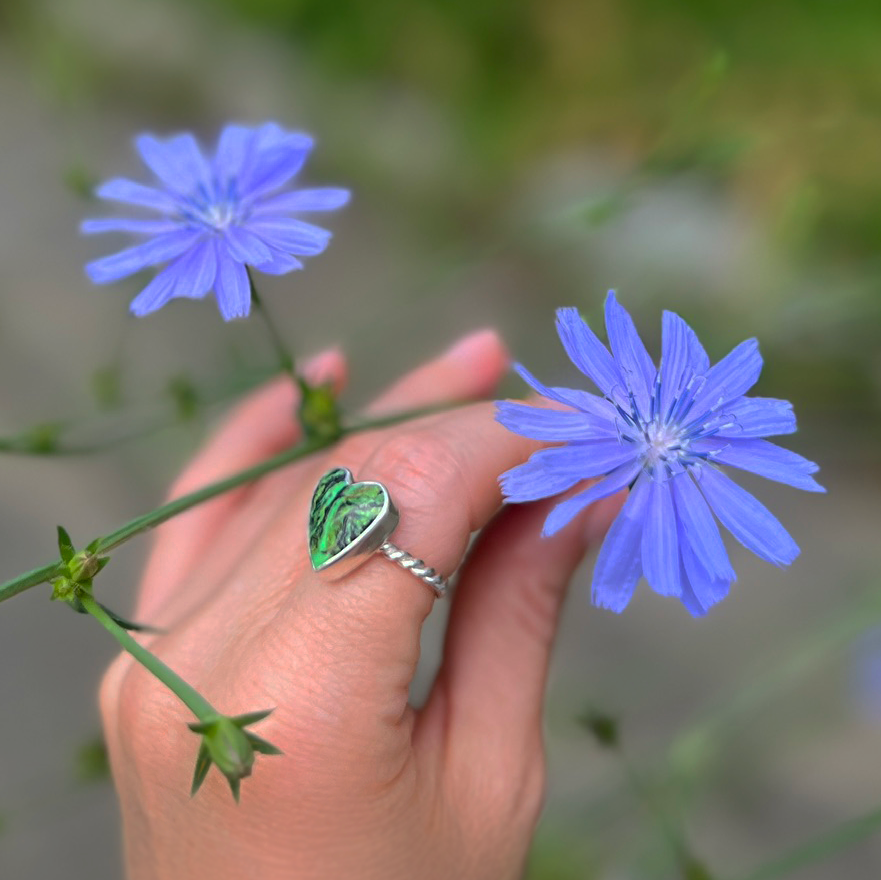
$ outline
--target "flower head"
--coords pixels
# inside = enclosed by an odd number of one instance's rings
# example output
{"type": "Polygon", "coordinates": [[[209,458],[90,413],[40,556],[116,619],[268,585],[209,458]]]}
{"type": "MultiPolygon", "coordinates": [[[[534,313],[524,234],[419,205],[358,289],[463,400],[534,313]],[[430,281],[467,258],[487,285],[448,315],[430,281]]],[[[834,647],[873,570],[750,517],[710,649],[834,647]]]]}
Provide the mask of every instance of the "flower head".
{"type": "Polygon", "coordinates": [[[610,352],[572,307],[557,311],[557,329],[570,360],[599,387],[602,397],[580,390],[545,386],[519,364],[514,368],[536,392],[563,409],[499,401],[497,419],[512,431],[538,440],[563,443],[534,453],[527,462],[501,475],[500,482],[507,501],[524,502],[550,497],[570,489],[585,479],[602,478],[560,503],[548,515],[543,534],[555,534],[591,503],[630,486],[630,491],[599,552],[593,577],[592,602],[620,613],[628,603],[642,575],[658,594],[678,597],[692,614],[701,615],[726,596],[735,577],[715,519],[751,551],[777,565],[791,564],[800,550],[779,521],[752,495],[730,480],[718,465],[728,465],[809,491],[825,491],[811,476],[819,466],[762,438],[796,431],[795,417],[788,401],[744,396],[759,378],[762,362],[755,339],[744,341],[713,367],[692,329],[676,314],[664,311],[661,362],[656,368],[625,309],[610,291],[604,308],[610,352]]]}
{"type": "Polygon", "coordinates": [[[130,311],[139,316],[153,312],[175,297],[200,299],[213,290],[224,320],[247,316],[252,298],[246,266],[278,276],[303,267],[300,257],[322,253],[332,236],[329,231],[296,218],[302,213],[335,209],[348,202],[348,190],[332,188],[291,190],[289,184],[305,162],[313,143],[308,135],[285,131],[273,122],[254,127],[227,125],[221,133],[214,158],[206,159],[193,135],[185,133],[162,140],[145,133],[134,140],[138,152],[157,180],[152,186],[120,178],[108,181],[95,190],[98,197],[158,213],[158,218],[116,218],[84,220],[83,233],[124,232],[145,238],[140,244],[88,264],[85,271],[95,283],[110,283],[152,266],[167,264],[132,301],[130,311]]]}

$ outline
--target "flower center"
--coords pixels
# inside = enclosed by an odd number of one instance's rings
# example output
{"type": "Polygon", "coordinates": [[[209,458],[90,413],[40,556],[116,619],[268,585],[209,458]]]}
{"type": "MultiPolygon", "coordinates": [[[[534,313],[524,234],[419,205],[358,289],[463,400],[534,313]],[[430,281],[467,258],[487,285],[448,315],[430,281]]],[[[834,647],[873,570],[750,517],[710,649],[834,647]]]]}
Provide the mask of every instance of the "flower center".
{"type": "Polygon", "coordinates": [[[223,203],[215,203],[206,205],[201,218],[203,223],[218,231],[224,231],[233,223],[236,218],[235,206],[227,202],[223,203]]]}
{"type": "Polygon", "coordinates": [[[723,428],[731,426],[723,413],[717,411],[718,405],[709,408],[696,418],[693,409],[696,395],[703,383],[697,377],[689,381],[662,412],[660,373],[655,380],[648,406],[648,416],[643,415],[632,390],[628,388],[629,408],[615,401],[611,401],[618,411],[620,440],[637,446],[637,457],[646,473],[655,480],[662,481],[681,473],[690,468],[699,467],[719,451],[706,449],[702,443],[696,448],[692,445],[697,441],[703,441],[715,435],[723,428]]]}
{"type": "Polygon", "coordinates": [[[181,200],[181,217],[189,225],[196,228],[205,228],[209,231],[223,233],[232,226],[239,225],[244,219],[245,209],[237,195],[235,182],[231,181],[224,187],[219,187],[216,183],[210,189],[200,184],[195,192],[181,200]]]}
{"type": "Polygon", "coordinates": [[[655,419],[642,425],[642,443],[644,447],[641,456],[644,469],[651,475],[662,479],[682,471],[688,463],[688,445],[679,426],[655,419]]]}

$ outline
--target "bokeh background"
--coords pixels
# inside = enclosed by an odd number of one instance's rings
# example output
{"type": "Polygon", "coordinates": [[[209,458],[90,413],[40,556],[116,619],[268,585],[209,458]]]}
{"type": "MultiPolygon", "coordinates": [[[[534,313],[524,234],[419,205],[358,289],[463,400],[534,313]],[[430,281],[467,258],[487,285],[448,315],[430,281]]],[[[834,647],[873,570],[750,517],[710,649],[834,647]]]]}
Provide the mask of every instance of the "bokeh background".
{"type": "MultiPolygon", "coordinates": [[[[137,284],[91,287],[81,264],[112,249],[111,239],[80,239],[77,222],[97,210],[87,197],[95,180],[122,174],[144,179],[130,140],[139,131],[195,130],[209,147],[223,122],[272,120],[316,134],[318,145],[302,179],[352,187],[353,204],[328,222],[337,237],[301,274],[264,281],[264,296],[297,352],[342,343],[354,366],[346,403],[353,408],[401,371],[473,327],[496,325],[516,355],[547,381],[576,382],[553,332],[553,308],[574,304],[599,327],[604,292],[614,286],[656,354],[662,308],[675,309],[694,325],[715,360],[748,335],[760,338],[767,366],[756,392],[793,400],[802,430],[785,443],[821,463],[826,497],[744,479],[789,527],[804,551],[791,570],[777,570],[733,548],[739,580],[731,597],[700,622],[644,589],[622,617],[589,608],[590,559],[573,585],[554,666],[547,718],[551,778],[547,806],[529,870],[532,880],[647,878],[876,877],[881,873],[881,636],[881,544],[879,540],[881,369],[881,8],[871,0],[709,0],[40,0],[0,0],[0,437],[46,448],[139,434],[98,454],[77,456],[0,455],[0,580],[54,558],[54,526],[63,522],[79,544],[158,504],[169,481],[230,398],[272,366],[271,352],[253,321],[224,325],[210,303],[179,302],[140,322],[125,311],[137,284]],[[819,837],[818,851],[800,862],[799,847],[819,837]],[[614,726],[619,746],[602,745],[614,726]]],[[[114,795],[103,769],[94,692],[115,647],[93,623],[49,602],[43,586],[0,608],[0,878],[117,878],[121,865],[114,795]]],[[[149,541],[139,539],[118,553],[99,583],[105,602],[128,612],[149,541]]],[[[444,618],[439,606],[428,627],[418,692],[429,682],[444,618]]]]}

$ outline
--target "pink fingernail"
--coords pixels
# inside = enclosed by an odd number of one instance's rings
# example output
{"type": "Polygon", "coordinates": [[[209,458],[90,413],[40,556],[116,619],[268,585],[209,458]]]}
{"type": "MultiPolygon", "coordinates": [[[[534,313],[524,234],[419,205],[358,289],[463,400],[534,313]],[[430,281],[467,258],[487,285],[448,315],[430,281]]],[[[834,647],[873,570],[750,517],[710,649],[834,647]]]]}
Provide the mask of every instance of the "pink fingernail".
{"type": "Polygon", "coordinates": [[[339,364],[342,357],[342,351],[337,347],[333,347],[317,354],[306,363],[304,371],[306,377],[309,382],[315,384],[321,384],[337,377],[339,364]]]}
{"type": "Polygon", "coordinates": [[[487,328],[472,333],[457,341],[447,352],[446,357],[468,363],[472,363],[484,360],[488,352],[494,349],[499,350],[503,347],[497,332],[491,328],[487,328]]]}

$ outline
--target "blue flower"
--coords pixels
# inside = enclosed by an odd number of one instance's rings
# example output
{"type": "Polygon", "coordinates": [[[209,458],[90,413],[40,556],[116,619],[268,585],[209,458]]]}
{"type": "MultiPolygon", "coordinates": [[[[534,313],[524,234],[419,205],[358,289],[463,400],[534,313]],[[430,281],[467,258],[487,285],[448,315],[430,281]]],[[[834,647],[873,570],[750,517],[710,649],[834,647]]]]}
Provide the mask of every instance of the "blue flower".
{"type": "Polygon", "coordinates": [[[536,451],[527,462],[501,475],[500,482],[507,501],[526,502],[557,495],[588,479],[602,478],[558,504],[548,516],[543,534],[553,535],[593,502],[630,486],[630,491],[599,552],[593,577],[592,598],[595,605],[619,612],[626,607],[641,576],[661,595],[678,597],[693,615],[701,615],[726,596],[735,577],[715,519],[743,545],[775,565],[791,564],[800,550],[782,525],[753,495],[738,486],[718,467],[725,464],[809,491],[825,491],[811,476],[819,466],[762,438],[796,431],[795,417],[788,401],[744,396],[759,378],[762,364],[756,339],[744,341],[713,367],[692,329],[676,314],[664,311],[661,362],[657,370],[627,313],[610,291],[605,304],[605,319],[611,353],[572,307],[557,311],[557,330],[569,358],[601,390],[602,397],[580,390],[545,386],[519,364],[514,368],[535,391],[552,402],[549,408],[499,401],[497,419],[512,431],[542,441],[563,443],[536,451]]]}
{"type": "Polygon", "coordinates": [[[321,254],[332,236],[329,231],[296,218],[300,213],[337,209],[349,200],[348,190],[333,188],[290,190],[289,183],[303,165],[314,143],[308,135],[285,131],[274,122],[254,127],[228,125],[222,130],[214,159],[206,159],[193,135],[185,133],[162,140],[145,133],[134,140],[138,152],[157,180],[153,187],[122,178],[107,181],[95,190],[98,197],[159,213],[159,218],[117,218],[85,220],[81,228],[84,233],[123,232],[146,238],[142,243],[88,264],[85,270],[94,283],[110,283],[152,266],[167,264],[132,301],[130,310],[138,317],[155,311],[175,297],[200,299],[213,290],[224,320],[248,316],[252,292],[246,266],[277,276],[304,267],[299,257],[321,254]]]}

